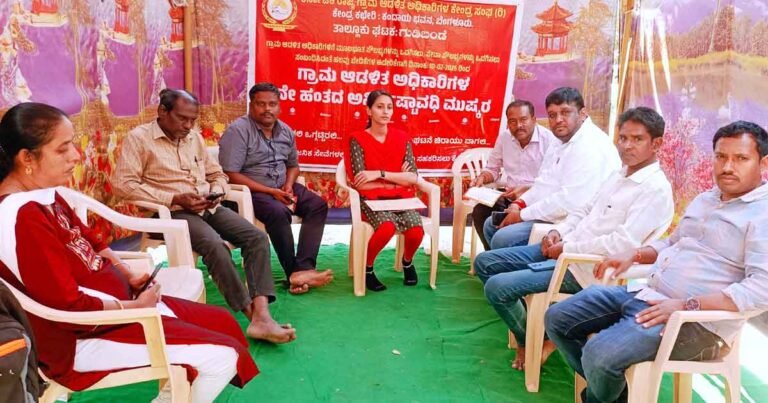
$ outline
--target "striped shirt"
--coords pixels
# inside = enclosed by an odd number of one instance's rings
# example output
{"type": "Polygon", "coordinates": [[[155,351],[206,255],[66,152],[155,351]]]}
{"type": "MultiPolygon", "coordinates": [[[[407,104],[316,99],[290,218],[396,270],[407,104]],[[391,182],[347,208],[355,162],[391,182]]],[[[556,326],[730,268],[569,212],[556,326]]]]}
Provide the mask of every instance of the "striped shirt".
{"type": "Polygon", "coordinates": [[[128,133],[123,142],[117,164],[112,178],[112,182],[116,196],[131,201],[148,201],[171,207],[173,197],[177,194],[190,193],[205,195],[211,192],[226,192],[230,189],[227,184],[228,178],[217,161],[209,158],[204,141],[197,128],[193,129],[185,138],[175,141],[168,138],[155,120],[154,121],[135,128],[128,133]]]}

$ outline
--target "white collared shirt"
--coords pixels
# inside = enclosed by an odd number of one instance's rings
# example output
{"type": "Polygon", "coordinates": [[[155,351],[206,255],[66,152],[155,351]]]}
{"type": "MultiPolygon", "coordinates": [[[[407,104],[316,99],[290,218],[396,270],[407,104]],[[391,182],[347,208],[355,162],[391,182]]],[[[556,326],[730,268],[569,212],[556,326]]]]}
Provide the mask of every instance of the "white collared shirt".
{"type": "Polygon", "coordinates": [[[672,220],[674,209],[672,188],[657,161],[628,176],[626,167],[613,173],[601,186],[594,198],[583,207],[569,214],[565,221],[555,226],[565,242],[563,252],[610,255],[636,248],[650,241],[649,236],[662,227],[666,228],[672,220]]]}
{"type": "Polygon", "coordinates": [[[532,185],[538,173],[546,152],[554,143],[559,143],[550,130],[536,123],[530,142],[524,148],[508,129],[501,135],[497,139],[484,170],[490,172],[494,181],[498,183],[502,169],[507,178],[503,184],[509,188],[519,186],[532,185]]]}
{"type": "Polygon", "coordinates": [[[567,143],[553,144],[546,153],[538,175],[533,185],[521,198],[528,206],[521,211],[521,218],[525,221],[537,220],[556,222],[563,220],[568,214],[580,208],[592,198],[606,178],[621,167],[621,162],[616,148],[609,137],[587,117],[579,129],[567,143]]]}

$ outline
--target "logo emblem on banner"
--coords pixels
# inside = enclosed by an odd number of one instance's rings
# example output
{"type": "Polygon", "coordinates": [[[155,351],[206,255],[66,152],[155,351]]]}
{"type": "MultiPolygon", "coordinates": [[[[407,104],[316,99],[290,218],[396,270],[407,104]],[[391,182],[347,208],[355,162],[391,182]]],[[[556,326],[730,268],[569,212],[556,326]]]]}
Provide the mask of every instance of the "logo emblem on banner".
{"type": "Polygon", "coordinates": [[[262,13],[267,22],[262,25],[274,31],[283,32],[294,28],[297,26],[289,24],[296,18],[297,12],[297,4],[295,0],[267,0],[262,2],[262,13]]]}

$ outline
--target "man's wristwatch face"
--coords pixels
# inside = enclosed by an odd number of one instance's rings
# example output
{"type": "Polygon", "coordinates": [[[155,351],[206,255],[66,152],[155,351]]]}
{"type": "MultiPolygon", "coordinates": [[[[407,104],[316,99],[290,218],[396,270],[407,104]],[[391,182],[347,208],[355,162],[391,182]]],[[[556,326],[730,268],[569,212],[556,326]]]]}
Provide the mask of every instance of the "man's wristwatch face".
{"type": "Polygon", "coordinates": [[[689,311],[699,311],[700,309],[700,302],[695,298],[692,297],[685,300],[684,309],[684,310],[689,311]]]}

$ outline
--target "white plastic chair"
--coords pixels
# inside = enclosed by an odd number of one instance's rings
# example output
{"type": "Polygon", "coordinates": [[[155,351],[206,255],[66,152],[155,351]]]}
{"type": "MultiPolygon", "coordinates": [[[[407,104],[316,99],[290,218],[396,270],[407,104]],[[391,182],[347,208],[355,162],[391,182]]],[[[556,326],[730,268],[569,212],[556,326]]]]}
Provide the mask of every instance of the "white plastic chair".
{"type": "MultiPolygon", "coordinates": [[[[690,322],[704,323],[725,320],[745,320],[758,315],[763,311],[733,312],[712,310],[710,311],[679,311],[672,314],[667,322],[655,360],[636,364],[627,369],[625,376],[628,386],[628,403],[657,403],[662,376],[666,372],[674,372],[674,401],[680,403],[690,403],[692,399],[692,374],[696,373],[720,375],[725,379],[726,393],[725,398],[726,402],[736,403],[740,402],[740,369],[739,356],[741,329],[737,333],[728,353],[724,357],[706,361],[674,361],[669,359],[683,323],[690,322]]],[[[622,281],[647,278],[652,268],[651,264],[635,264],[631,268],[617,277],[622,281]]],[[[576,372],[574,393],[576,402],[581,403],[581,392],[587,385],[584,379],[576,372]]],[[[608,269],[604,276],[603,284],[607,284],[607,279],[612,273],[613,269],[608,269]]],[[[584,255],[585,260],[591,259],[589,255],[584,255]]]]}
{"type": "MultiPolygon", "coordinates": [[[[628,384],[628,403],[653,403],[657,402],[662,377],[665,372],[674,372],[675,402],[690,403],[692,399],[692,374],[696,373],[720,375],[725,379],[725,402],[736,403],[740,402],[740,373],[739,352],[741,333],[740,328],[726,356],[708,361],[674,361],[669,359],[678,336],[681,325],[687,322],[712,322],[726,320],[746,320],[763,312],[761,311],[735,312],[723,311],[679,311],[672,314],[667,323],[655,360],[639,363],[632,366],[624,373],[628,384]]],[[[585,385],[583,379],[575,385],[585,385]]]]}
{"type": "MultiPolygon", "coordinates": [[[[65,199],[75,212],[81,221],[87,225],[87,216],[90,211],[117,226],[129,230],[147,233],[162,233],[165,240],[168,254],[169,268],[160,271],[156,279],[163,287],[164,294],[184,299],[201,302],[205,302],[205,289],[201,272],[195,268],[189,237],[188,224],[182,220],[160,219],[133,217],[118,213],[100,202],[74,190],[62,187],[55,190],[65,199]]],[[[132,267],[151,272],[154,266],[148,254],[133,252],[117,252],[118,256],[125,259],[132,267]]]]}
{"type": "MultiPolygon", "coordinates": [[[[585,264],[593,266],[603,260],[604,256],[592,254],[562,253],[557,260],[547,292],[530,294],[525,297],[527,311],[526,328],[525,369],[524,367],[526,388],[530,392],[539,392],[542,354],[545,331],[544,326],[544,315],[550,304],[567,299],[571,294],[561,293],[560,289],[566,272],[572,268],[582,271],[586,268],[578,266],[585,264]]],[[[529,238],[529,244],[538,243],[553,228],[553,224],[535,224],[529,238]]],[[[670,220],[650,234],[644,241],[644,245],[656,240],[664,234],[671,223],[670,220]]],[[[635,269],[630,273],[626,273],[618,279],[610,281],[610,275],[604,275],[602,284],[614,284],[630,275],[637,275],[635,269]]],[[[584,288],[599,281],[593,278],[591,283],[580,280],[586,276],[578,272],[575,276],[580,285],[584,288]]],[[[512,333],[508,332],[510,347],[514,338],[512,333]]]]}
{"type": "MultiPolygon", "coordinates": [[[[349,265],[349,273],[353,277],[354,291],[355,296],[364,296],[366,291],[365,284],[365,260],[368,242],[373,233],[373,227],[362,219],[360,194],[348,184],[343,160],[338,163],[336,171],[336,181],[339,187],[349,192],[350,206],[352,218],[352,230],[350,236],[349,265]]],[[[419,177],[416,187],[428,195],[428,216],[422,216],[422,223],[425,234],[431,237],[431,246],[430,255],[431,259],[429,284],[432,289],[436,288],[439,232],[439,213],[440,187],[419,177]]],[[[398,234],[395,262],[395,271],[402,270],[403,239],[402,235],[398,234]]]]}
{"type": "MultiPolygon", "coordinates": [[[[468,172],[471,182],[483,171],[492,150],[489,146],[480,148],[474,148],[466,150],[456,157],[451,168],[453,177],[453,205],[454,205],[453,216],[452,262],[458,263],[461,257],[463,250],[467,215],[468,216],[472,211],[478,202],[463,199],[464,190],[463,187],[463,179],[468,172]]],[[[470,254],[470,273],[474,274],[473,262],[476,255],[477,235],[473,225],[471,227],[470,254]]]]}
{"type": "MultiPolygon", "coordinates": [[[[160,315],[156,308],[127,309],[121,310],[71,312],[52,309],[33,300],[4,280],[0,279],[12,292],[23,308],[28,313],[44,319],[56,322],[86,325],[113,325],[133,323],[138,323],[142,326],[149,354],[150,366],[116,371],[110,374],[86,390],[94,390],[154,380],[166,381],[170,383],[172,403],[190,402],[190,386],[187,380],[186,371],[182,366],[171,365],[168,360],[165,349],[165,341],[162,322],[160,315]]],[[[57,383],[41,373],[42,377],[50,384],[39,401],[43,403],[53,403],[59,396],[73,392],[64,386],[57,383]]],[[[42,337],[36,337],[39,342],[42,337]]]]}

